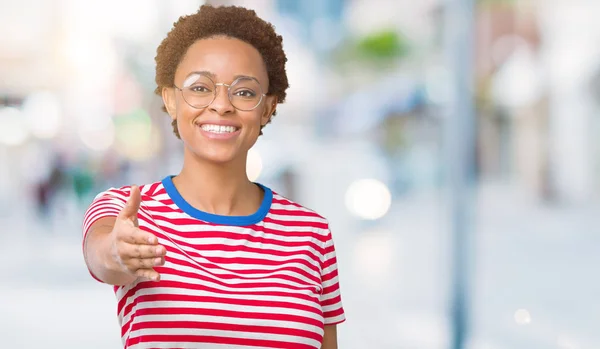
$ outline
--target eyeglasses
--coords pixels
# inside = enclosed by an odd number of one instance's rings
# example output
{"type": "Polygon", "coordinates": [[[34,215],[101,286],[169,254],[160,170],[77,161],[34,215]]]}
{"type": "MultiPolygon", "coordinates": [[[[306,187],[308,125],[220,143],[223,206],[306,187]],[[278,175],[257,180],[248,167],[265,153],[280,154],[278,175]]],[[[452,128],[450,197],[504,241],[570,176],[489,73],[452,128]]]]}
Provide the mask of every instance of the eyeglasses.
{"type": "Polygon", "coordinates": [[[230,84],[220,83],[215,83],[208,76],[199,73],[192,75],[184,81],[183,89],[175,85],[173,86],[181,91],[183,98],[187,104],[196,109],[201,109],[210,105],[215,99],[217,95],[217,86],[226,86],[229,100],[233,107],[242,111],[250,111],[256,108],[261,102],[266,94],[263,93],[260,85],[257,80],[251,77],[242,77],[238,78],[230,84]]]}

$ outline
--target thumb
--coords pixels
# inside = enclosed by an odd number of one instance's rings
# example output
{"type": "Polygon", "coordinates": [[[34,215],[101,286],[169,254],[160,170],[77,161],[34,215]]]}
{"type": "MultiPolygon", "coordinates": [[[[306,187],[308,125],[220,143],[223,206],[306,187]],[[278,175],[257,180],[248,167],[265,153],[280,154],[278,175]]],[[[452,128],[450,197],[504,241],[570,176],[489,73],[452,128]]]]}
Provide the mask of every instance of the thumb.
{"type": "Polygon", "coordinates": [[[137,214],[140,206],[141,198],[139,187],[135,185],[131,186],[130,195],[127,201],[125,207],[121,211],[119,215],[120,219],[132,219],[134,223],[137,221],[137,214]]]}

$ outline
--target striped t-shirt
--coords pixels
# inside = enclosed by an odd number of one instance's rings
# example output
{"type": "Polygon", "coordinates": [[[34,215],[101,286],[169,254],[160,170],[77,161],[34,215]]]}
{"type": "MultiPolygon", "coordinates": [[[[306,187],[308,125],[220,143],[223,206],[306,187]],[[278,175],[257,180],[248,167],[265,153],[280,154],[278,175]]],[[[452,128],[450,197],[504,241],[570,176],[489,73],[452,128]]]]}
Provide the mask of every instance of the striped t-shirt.
{"type": "MultiPolygon", "coordinates": [[[[159,182],[140,186],[141,202],[138,218],[140,229],[154,234],[167,251],[164,266],[154,268],[162,276],[159,282],[139,280],[129,285],[114,287],[117,300],[117,314],[121,330],[121,337],[125,348],[285,348],[320,349],[325,325],[339,324],[346,319],[341,301],[335,250],[327,220],[316,213],[260,185],[264,192],[264,198],[258,211],[248,216],[220,216],[200,211],[186,202],[177,190],[170,176],[159,182]]],[[[84,215],[83,230],[84,238],[90,227],[99,218],[118,215],[129,196],[130,187],[108,189],[96,197],[84,215]]]]}

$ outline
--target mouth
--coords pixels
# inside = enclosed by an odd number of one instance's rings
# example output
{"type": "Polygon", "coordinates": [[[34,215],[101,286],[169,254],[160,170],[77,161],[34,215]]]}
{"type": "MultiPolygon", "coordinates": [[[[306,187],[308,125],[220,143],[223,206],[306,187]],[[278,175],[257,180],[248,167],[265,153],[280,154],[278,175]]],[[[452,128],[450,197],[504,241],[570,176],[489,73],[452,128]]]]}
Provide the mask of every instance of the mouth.
{"type": "Polygon", "coordinates": [[[237,132],[240,128],[239,127],[231,126],[220,125],[210,124],[201,124],[199,125],[198,125],[203,131],[214,134],[228,134],[237,132]]]}

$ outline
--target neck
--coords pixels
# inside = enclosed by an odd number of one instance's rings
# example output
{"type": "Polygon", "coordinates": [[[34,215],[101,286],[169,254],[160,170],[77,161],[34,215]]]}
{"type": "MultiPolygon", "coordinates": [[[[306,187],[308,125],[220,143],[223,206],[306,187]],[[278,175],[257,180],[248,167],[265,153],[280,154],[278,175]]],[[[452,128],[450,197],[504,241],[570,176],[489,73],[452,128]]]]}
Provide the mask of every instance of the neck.
{"type": "Polygon", "coordinates": [[[246,156],[229,163],[214,163],[200,159],[186,150],[184,154],[184,162],[182,170],[177,176],[173,178],[173,182],[183,198],[192,206],[202,211],[213,214],[229,216],[246,216],[255,213],[259,208],[263,198],[262,190],[248,179],[246,173],[246,156]]]}

